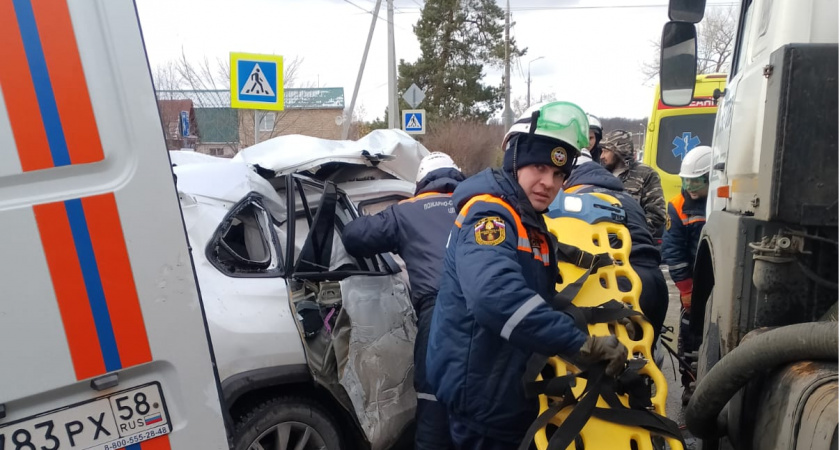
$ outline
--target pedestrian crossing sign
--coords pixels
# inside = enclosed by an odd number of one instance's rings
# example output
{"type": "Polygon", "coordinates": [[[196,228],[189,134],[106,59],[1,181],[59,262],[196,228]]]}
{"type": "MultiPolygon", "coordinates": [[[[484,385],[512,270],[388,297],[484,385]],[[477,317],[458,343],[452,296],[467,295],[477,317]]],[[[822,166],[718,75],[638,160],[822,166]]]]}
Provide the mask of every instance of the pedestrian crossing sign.
{"type": "Polygon", "coordinates": [[[402,110],[402,122],[404,131],[409,134],[425,134],[426,127],[425,126],[425,110],[421,109],[417,110],[402,110]]]}
{"type": "Polygon", "coordinates": [[[235,108],[269,110],[284,111],[283,72],[283,61],[282,56],[231,52],[230,61],[231,107],[235,108]]]}

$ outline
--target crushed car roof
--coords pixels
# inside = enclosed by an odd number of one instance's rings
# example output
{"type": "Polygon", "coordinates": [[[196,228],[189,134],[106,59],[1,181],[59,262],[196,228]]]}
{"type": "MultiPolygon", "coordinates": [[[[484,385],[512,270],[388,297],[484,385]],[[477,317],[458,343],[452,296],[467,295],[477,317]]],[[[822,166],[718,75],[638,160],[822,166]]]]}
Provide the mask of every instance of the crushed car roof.
{"type": "Polygon", "coordinates": [[[321,167],[330,163],[342,163],[376,167],[398,179],[414,181],[420,162],[429,152],[423,145],[401,130],[395,129],[381,129],[373,131],[357,141],[343,140],[331,140],[299,135],[290,135],[275,137],[242,150],[232,159],[275,171],[279,175],[296,172],[308,171],[314,173],[321,167]]]}

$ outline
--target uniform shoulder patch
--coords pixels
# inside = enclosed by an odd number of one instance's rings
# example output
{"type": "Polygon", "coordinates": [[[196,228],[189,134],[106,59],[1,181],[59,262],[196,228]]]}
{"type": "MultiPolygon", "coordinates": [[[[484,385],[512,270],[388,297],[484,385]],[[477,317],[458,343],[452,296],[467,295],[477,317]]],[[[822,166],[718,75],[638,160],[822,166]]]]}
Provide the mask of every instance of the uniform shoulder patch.
{"type": "Polygon", "coordinates": [[[496,216],[480,219],[475,226],[475,238],[477,243],[481,245],[497,245],[505,240],[505,224],[503,218],[496,216]]]}
{"type": "Polygon", "coordinates": [[[670,214],[668,213],[666,213],[665,230],[670,230],[671,226],[671,221],[670,214]]]}

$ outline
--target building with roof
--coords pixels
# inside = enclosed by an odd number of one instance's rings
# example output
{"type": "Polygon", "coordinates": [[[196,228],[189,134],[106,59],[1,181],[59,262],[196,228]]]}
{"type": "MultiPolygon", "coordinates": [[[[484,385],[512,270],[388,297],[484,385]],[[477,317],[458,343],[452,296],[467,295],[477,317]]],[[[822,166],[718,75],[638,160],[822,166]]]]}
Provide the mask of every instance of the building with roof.
{"type": "Polygon", "coordinates": [[[159,100],[158,103],[161,122],[164,132],[167,150],[176,150],[184,148],[194,148],[198,138],[195,133],[196,127],[196,118],[192,99],[173,99],[171,100],[159,100]],[[180,118],[182,110],[187,112],[189,118],[188,125],[187,136],[182,135],[182,126],[180,118]]]}
{"type": "Polygon", "coordinates": [[[254,144],[256,135],[262,141],[281,135],[298,134],[328,139],[341,139],[344,104],[344,88],[285,88],[284,93],[285,111],[264,111],[230,108],[230,92],[226,90],[157,90],[164,128],[167,132],[167,148],[174,149],[183,147],[170,148],[170,138],[173,117],[176,133],[180,109],[187,101],[191,105],[190,114],[195,136],[189,147],[199,152],[219,156],[234,156],[240,149],[254,144]],[[164,110],[178,110],[173,116],[169,111],[164,117],[164,110]]]}

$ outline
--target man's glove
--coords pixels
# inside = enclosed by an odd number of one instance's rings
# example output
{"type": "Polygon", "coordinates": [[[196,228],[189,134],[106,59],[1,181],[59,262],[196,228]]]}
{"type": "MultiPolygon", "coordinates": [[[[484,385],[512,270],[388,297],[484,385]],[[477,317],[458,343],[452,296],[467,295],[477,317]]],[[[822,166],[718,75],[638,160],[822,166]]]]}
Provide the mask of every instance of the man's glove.
{"type": "Polygon", "coordinates": [[[690,311],[691,305],[691,299],[693,288],[693,278],[688,279],[675,282],[675,284],[679,291],[680,295],[680,299],[683,309],[690,311]]]}
{"type": "Polygon", "coordinates": [[[632,340],[636,340],[636,326],[633,322],[629,317],[625,317],[618,320],[618,323],[624,326],[629,338],[632,340]]]}
{"type": "Polygon", "coordinates": [[[591,364],[600,361],[607,361],[606,374],[614,377],[619,375],[625,366],[627,360],[628,350],[615,336],[589,336],[580,349],[581,360],[586,363],[591,364]]]}

